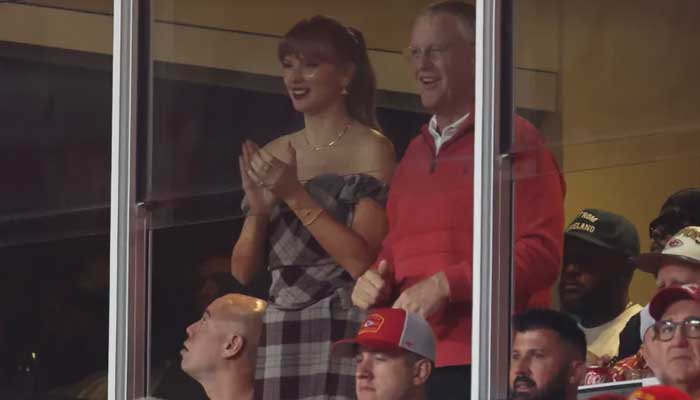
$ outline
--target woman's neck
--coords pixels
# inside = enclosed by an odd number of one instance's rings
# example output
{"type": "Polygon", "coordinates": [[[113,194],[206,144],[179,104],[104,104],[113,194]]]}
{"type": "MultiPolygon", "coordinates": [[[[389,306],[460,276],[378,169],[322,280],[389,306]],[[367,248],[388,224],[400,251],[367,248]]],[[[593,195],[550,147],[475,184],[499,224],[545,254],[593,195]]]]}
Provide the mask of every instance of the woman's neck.
{"type": "Polygon", "coordinates": [[[344,105],[341,101],[339,104],[330,107],[321,112],[312,115],[308,114],[304,114],[305,126],[305,135],[311,146],[323,146],[337,139],[339,134],[347,125],[352,120],[344,105]]]}

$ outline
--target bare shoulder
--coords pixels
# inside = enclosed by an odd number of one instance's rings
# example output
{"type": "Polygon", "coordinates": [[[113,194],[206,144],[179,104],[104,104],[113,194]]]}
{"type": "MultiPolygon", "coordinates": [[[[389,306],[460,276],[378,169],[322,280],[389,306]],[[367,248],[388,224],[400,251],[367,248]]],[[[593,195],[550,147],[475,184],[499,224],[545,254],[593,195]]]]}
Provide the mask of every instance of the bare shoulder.
{"type": "Polygon", "coordinates": [[[291,144],[296,150],[298,141],[297,137],[301,131],[288,134],[279,137],[267,143],[263,148],[263,149],[271,154],[275,157],[279,159],[284,161],[288,161],[289,156],[288,148],[291,144]]]}
{"type": "Polygon", "coordinates": [[[369,168],[368,173],[385,182],[389,183],[395,167],[396,161],[396,157],[393,143],[379,131],[363,126],[357,133],[354,138],[354,149],[352,159],[357,167],[363,169],[369,168]]]}
{"type": "Polygon", "coordinates": [[[366,161],[370,161],[380,159],[390,159],[395,162],[395,153],[393,143],[384,135],[379,131],[368,127],[362,126],[358,131],[355,137],[355,145],[362,148],[364,150],[356,153],[356,154],[366,161]]]}

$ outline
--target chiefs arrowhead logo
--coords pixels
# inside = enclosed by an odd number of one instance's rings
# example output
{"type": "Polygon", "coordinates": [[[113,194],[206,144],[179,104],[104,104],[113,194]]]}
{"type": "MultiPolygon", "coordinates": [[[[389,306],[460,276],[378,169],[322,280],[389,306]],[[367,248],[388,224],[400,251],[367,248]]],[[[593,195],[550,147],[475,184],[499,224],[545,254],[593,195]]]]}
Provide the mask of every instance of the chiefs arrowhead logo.
{"type": "Polygon", "coordinates": [[[675,238],[668,242],[668,247],[671,248],[679,247],[683,245],[684,244],[683,241],[677,238],[675,238]]]}
{"type": "Polygon", "coordinates": [[[377,333],[381,328],[384,322],[384,318],[380,315],[375,313],[376,314],[370,314],[363,323],[359,331],[358,330],[358,335],[370,333],[377,333]]]}

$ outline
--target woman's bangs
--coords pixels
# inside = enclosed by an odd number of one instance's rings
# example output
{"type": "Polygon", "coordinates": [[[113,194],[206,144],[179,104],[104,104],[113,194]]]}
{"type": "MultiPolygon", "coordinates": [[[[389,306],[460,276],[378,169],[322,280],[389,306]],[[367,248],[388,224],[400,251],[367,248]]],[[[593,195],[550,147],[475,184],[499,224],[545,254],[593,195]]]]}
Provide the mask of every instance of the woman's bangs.
{"type": "Polygon", "coordinates": [[[318,37],[311,32],[305,32],[308,34],[302,35],[290,35],[283,38],[278,48],[278,58],[281,63],[286,56],[295,56],[313,62],[320,62],[335,63],[337,60],[337,56],[331,45],[326,38],[318,37]]]}

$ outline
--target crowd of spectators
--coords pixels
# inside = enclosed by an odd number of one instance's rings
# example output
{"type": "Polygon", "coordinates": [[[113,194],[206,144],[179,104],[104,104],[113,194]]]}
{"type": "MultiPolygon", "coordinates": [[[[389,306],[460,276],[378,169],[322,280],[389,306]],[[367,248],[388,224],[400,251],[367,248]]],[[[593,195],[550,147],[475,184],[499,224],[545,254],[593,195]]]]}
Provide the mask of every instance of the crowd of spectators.
{"type": "MultiPolygon", "coordinates": [[[[282,38],[278,51],[285,86],[294,108],[304,116],[304,128],[260,146],[249,139],[242,144],[239,162],[245,220],[230,255],[213,257],[203,262],[198,278],[201,282],[193,302],[203,316],[188,327],[178,362],[170,360],[155,368],[154,394],[167,398],[184,391],[174,367],[202,386],[190,399],[340,399],[381,400],[469,399],[471,394],[474,178],[476,9],[464,1],[448,0],[428,5],[416,17],[405,55],[412,69],[423,106],[432,116],[412,140],[398,164],[392,143],[381,133],[375,115],[376,81],[362,33],[324,15],[302,20],[282,38]],[[265,300],[242,294],[263,270],[271,275],[271,284],[265,300]]],[[[513,142],[510,150],[513,178],[513,308],[509,390],[512,400],[576,400],[581,385],[654,377],[658,384],[623,394],[601,394],[597,399],[700,399],[700,189],[688,188],[671,195],[649,225],[650,249],[642,252],[640,234],[628,217],[590,204],[565,225],[563,205],[567,187],[555,158],[532,123],[516,115],[513,122],[513,142]],[[635,272],[653,274],[658,287],[647,306],[630,300],[630,289],[635,272]],[[552,288],[558,294],[553,306],[546,295],[552,288]]],[[[45,312],[54,314],[64,298],[76,302],[74,294],[54,295],[45,312]]],[[[44,340],[89,340],[59,332],[44,340]]],[[[86,285],[85,297],[105,290],[86,285]]],[[[91,320],[76,313],[76,321],[91,320]]]]}
{"type": "MultiPolygon", "coordinates": [[[[371,98],[376,85],[362,34],[326,16],[300,21],[281,41],[278,54],[284,70],[284,82],[296,110],[304,114],[305,127],[261,147],[246,140],[239,162],[246,197],[242,206],[247,218],[231,256],[231,273],[242,283],[250,282],[265,267],[273,275],[258,352],[255,392],[257,398],[332,399],[470,399],[472,303],[472,244],[473,237],[475,8],[465,2],[448,0],[429,5],[416,16],[406,56],[413,70],[422,104],[433,116],[412,141],[397,166],[392,161],[393,152],[377,128],[371,98]]],[[[512,148],[514,247],[513,337],[510,377],[512,399],[576,399],[579,385],[654,375],[665,387],[629,394],[634,398],[674,390],[700,398],[700,304],[694,286],[700,264],[700,190],[686,189],[672,195],[649,226],[651,253],[642,253],[637,228],[626,216],[598,208],[584,208],[564,227],[565,184],[557,162],[532,124],[516,115],[512,148]],[[647,307],[630,301],[630,284],[637,269],[656,275],[659,291],[647,307]],[[560,310],[548,309],[540,294],[557,285],[560,310]]]]}

